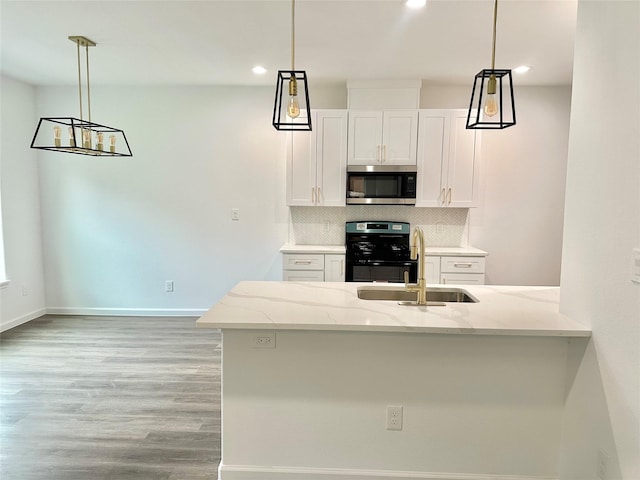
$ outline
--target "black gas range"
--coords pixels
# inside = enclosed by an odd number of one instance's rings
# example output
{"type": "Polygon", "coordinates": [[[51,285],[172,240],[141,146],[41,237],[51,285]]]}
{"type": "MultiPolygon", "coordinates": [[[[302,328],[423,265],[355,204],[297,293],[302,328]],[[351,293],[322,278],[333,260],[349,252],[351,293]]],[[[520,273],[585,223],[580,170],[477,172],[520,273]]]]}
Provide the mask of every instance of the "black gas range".
{"type": "Polygon", "coordinates": [[[371,221],[359,221],[357,222],[346,222],[346,264],[345,281],[350,282],[390,282],[399,283],[404,282],[404,272],[408,270],[410,282],[417,282],[417,260],[410,260],[410,224],[405,222],[371,221]]]}

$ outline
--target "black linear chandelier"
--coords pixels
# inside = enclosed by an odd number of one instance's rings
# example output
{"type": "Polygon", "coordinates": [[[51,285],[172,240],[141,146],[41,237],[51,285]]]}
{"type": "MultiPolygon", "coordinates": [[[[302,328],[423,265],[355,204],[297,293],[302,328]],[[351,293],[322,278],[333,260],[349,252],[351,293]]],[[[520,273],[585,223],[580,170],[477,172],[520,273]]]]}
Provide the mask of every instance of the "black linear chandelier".
{"type": "Polygon", "coordinates": [[[503,129],[516,124],[515,108],[511,70],[503,69],[495,69],[495,56],[497,13],[498,0],[495,0],[494,7],[491,69],[482,69],[475,77],[467,118],[466,129],[503,129]]]}
{"type": "Polygon", "coordinates": [[[278,130],[301,131],[311,131],[312,129],[308,89],[308,79],[305,71],[301,70],[295,70],[295,0],[292,0],[291,27],[291,70],[279,70],[278,72],[272,125],[278,130]],[[285,82],[288,82],[288,98],[285,100],[285,82]]]}
{"type": "Polygon", "coordinates": [[[31,148],[94,156],[120,156],[131,157],[132,153],[123,130],[92,122],[89,75],[89,59],[88,48],[96,45],[96,43],[83,36],[68,36],[69,40],[77,44],[78,83],[80,110],[80,118],[70,117],[44,117],[40,119],[31,144],[31,148]],[[84,120],[81,67],[81,47],[85,47],[86,80],[88,120],[84,120]]]}

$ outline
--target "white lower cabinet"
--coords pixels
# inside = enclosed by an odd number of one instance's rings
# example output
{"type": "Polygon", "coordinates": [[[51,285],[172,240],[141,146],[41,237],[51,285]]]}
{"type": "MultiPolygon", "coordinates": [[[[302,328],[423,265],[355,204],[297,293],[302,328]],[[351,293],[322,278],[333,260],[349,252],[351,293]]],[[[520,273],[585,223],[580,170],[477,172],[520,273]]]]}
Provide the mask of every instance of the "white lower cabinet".
{"type": "Polygon", "coordinates": [[[325,254],[324,257],[324,282],[345,282],[345,255],[337,254],[325,254]]]}
{"type": "Polygon", "coordinates": [[[451,256],[449,257],[440,257],[440,283],[445,284],[474,284],[483,285],[485,282],[485,257],[471,257],[451,256]]]}
{"type": "Polygon", "coordinates": [[[427,256],[425,259],[425,278],[427,283],[432,284],[436,284],[440,283],[440,256],[427,256]]]}
{"type": "Polygon", "coordinates": [[[345,281],[345,254],[283,254],[283,281],[345,281]]]}

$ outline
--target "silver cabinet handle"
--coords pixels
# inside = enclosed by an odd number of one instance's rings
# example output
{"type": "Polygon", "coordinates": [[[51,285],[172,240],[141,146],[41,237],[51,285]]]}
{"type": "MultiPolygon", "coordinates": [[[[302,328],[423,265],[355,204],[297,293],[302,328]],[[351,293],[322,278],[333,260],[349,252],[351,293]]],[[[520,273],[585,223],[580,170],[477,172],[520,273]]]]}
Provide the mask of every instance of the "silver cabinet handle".
{"type": "Polygon", "coordinates": [[[321,189],[320,187],[317,187],[317,204],[320,204],[322,200],[322,196],[321,189]]]}
{"type": "Polygon", "coordinates": [[[379,145],[377,145],[376,161],[379,163],[381,163],[381,146],[379,145]]]}
{"type": "Polygon", "coordinates": [[[386,154],[387,150],[387,146],[385,145],[383,145],[383,163],[386,163],[387,159],[387,155],[386,154]]]}
{"type": "Polygon", "coordinates": [[[441,198],[442,196],[442,202],[441,200],[442,205],[445,205],[446,201],[446,190],[444,187],[442,190],[441,198]]]}
{"type": "Polygon", "coordinates": [[[296,265],[309,265],[312,263],[311,260],[295,260],[294,263],[296,265]]]}
{"type": "Polygon", "coordinates": [[[456,268],[472,268],[473,264],[471,263],[455,263],[452,265],[456,268]]]}
{"type": "Polygon", "coordinates": [[[448,192],[448,198],[447,205],[449,205],[451,204],[452,196],[452,191],[451,187],[449,187],[448,192]]]}
{"type": "Polygon", "coordinates": [[[311,200],[314,205],[316,203],[315,196],[315,187],[312,187],[311,192],[311,200]]]}

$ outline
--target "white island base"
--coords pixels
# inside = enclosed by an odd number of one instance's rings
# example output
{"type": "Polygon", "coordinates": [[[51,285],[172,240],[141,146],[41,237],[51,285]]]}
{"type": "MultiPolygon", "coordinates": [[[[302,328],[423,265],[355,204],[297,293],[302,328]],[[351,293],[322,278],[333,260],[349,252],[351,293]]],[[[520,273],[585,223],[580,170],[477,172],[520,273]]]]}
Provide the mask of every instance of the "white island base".
{"type": "Polygon", "coordinates": [[[557,289],[522,287],[468,287],[480,303],[431,308],[426,312],[388,302],[355,299],[356,284],[285,284],[278,282],[242,282],[198,321],[200,327],[223,328],[222,382],[222,459],[219,471],[220,480],[378,480],[382,479],[495,480],[557,479],[557,458],[562,411],[575,353],[584,347],[590,331],[557,313],[557,289]],[[386,409],[390,405],[403,407],[402,431],[386,429],[386,409]],[[504,315],[520,315],[509,325],[504,315]],[[496,299],[503,295],[502,317],[496,299]],[[495,324],[490,326],[487,315],[493,315],[495,324]],[[505,335],[495,329],[502,324],[505,335]],[[534,316],[539,318],[537,335],[534,316]]]}

